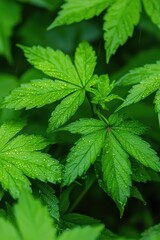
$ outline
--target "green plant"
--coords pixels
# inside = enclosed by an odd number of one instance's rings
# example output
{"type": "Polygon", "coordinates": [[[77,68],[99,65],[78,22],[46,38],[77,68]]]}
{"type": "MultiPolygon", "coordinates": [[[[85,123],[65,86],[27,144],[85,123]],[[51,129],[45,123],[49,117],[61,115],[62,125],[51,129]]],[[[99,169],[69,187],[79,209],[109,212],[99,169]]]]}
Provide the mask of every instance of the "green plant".
{"type": "MultiPolygon", "coordinates": [[[[3,11],[0,29],[2,33],[0,39],[0,54],[7,58],[8,63],[3,59],[3,72],[0,76],[0,105],[1,109],[0,146],[0,177],[1,221],[0,232],[4,239],[34,239],[99,239],[159,239],[160,231],[158,223],[152,216],[152,210],[146,206],[143,211],[142,217],[143,225],[142,229],[133,229],[132,224],[124,224],[125,230],[118,229],[116,234],[112,233],[108,228],[114,231],[114,223],[110,224],[103,215],[104,202],[100,207],[101,198],[112,206],[110,196],[119,209],[121,220],[117,220],[116,209],[110,212],[114,222],[123,221],[126,207],[131,208],[129,201],[132,196],[146,205],[147,195],[153,187],[144,192],[145,186],[151,182],[157,191],[160,180],[159,174],[160,170],[159,148],[160,138],[159,132],[160,120],[160,76],[159,47],[152,48],[152,38],[150,32],[154,33],[155,43],[160,43],[159,29],[160,25],[160,5],[158,0],[130,1],[110,0],[92,1],[66,0],[64,4],[61,0],[53,2],[49,0],[25,1],[2,0],[0,6],[3,11]],[[60,27],[51,31],[52,35],[44,31],[52,18],[52,12],[56,14],[62,3],[62,8],[49,29],[65,24],[69,24],[92,18],[100,14],[98,26],[94,18],[87,27],[87,21],[68,27],[60,27]],[[143,44],[151,50],[142,50],[140,45],[139,50],[134,43],[137,36],[133,34],[134,25],[138,25],[136,32],[143,31],[147,41],[142,38],[143,44]],[[97,43],[103,41],[100,25],[102,21],[101,12],[107,8],[104,18],[104,37],[107,60],[107,65],[105,61],[104,50],[97,48],[97,43]],[[94,199],[98,199],[99,203],[92,213],[83,211],[83,204],[92,199],[91,208],[95,204],[94,199]],[[13,28],[19,21],[19,26],[14,30],[12,42],[13,46],[13,58],[11,53],[9,41],[13,28]],[[117,49],[126,42],[129,36],[132,37],[129,44],[122,47],[120,54],[116,53],[117,49]],[[27,192],[31,192],[47,207],[49,212],[36,200],[27,192]],[[154,24],[149,21],[143,11],[140,19],[142,4],[146,12],[154,24]],[[133,53],[128,50],[130,44],[137,53],[132,57],[133,53]],[[20,199],[18,205],[12,209],[12,205],[16,199],[20,199]],[[7,4],[11,4],[11,8],[14,14],[10,16],[7,4]],[[42,21],[41,13],[46,16],[47,22],[42,21]],[[28,19],[25,14],[30,9],[31,15],[28,19]],[[26,64],[22,51],[30,65],[26,64]],[[123,61],[123,66],[119,66],[119,61],[123,61]],[[55,50],[60,43],[61,49],[55,50]],[[62,32],[66,34],[64,42],[62,32]],[[3,21],[9,16],[8,22],[3,21]],[[109,58],[114,54],[113,61],[109,58]],[[38,29],[40,21],[42,28],[38,29]],[[57,41],[51,43],[57,36],[57,41]],[[29,213],[27,206],[31,206],[29,213]],[[150,229],[144,232],[145,227],[150,229]],[[72,44],[68,47],[70,40],[72,44]],[[106,229],[102,223],[106,224],[106,229]],[[29,36],[34,37],[30,40],[29,36]]],[[[133,214],[135,219],[139,215],[136,205],[133,214]]]]}

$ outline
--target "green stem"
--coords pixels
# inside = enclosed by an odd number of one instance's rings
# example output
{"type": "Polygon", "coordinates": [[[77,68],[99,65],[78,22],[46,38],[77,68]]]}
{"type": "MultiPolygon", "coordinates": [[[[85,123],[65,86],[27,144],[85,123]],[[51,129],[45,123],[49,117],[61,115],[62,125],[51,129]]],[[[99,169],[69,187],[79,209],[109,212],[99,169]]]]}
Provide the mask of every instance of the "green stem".
{"type": "Polygon", "coordinates": [[[95,181],[96,179],[96,177],[94,176],[84,189],[77,198],[68,211],[68,213],[70,213],[74,210],[84,197],[95,181]]]}

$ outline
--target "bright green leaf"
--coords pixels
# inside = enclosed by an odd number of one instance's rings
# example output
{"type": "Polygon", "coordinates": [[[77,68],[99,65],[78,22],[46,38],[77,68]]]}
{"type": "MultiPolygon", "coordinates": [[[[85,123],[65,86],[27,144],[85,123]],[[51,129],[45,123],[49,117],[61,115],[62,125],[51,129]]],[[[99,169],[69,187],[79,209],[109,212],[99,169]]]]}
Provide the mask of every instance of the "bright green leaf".
{"type": "Polygon", "coordinates": [[[19,47],[23,50],[26,57],[30,64],[31,64],[36,68],[40,70],[49,76],[52,77],[62,80],[68,83],[71,83],[76,85],[81,86],[81,82],[78,75],[76,70],[69,56],[65,54],[61,51],[59,50],[56,51],[49,47],[45,48],[39,46],[27,47],[21,46],[19,47]]]}
{"type": "Polygon", "coordinates": [[[79,107],[83,102],[85,97],[85,93],[84,90],[78,90],[68,96],[62,100],[62,101],[56,108],[52,113],[51,117],[49,120],[49,129],[50,131],[55,129],[67,122],[75,113],[79,107]]]}
{"type": "Polygon", "coordinates": [[[0,233],[1,239],[6,240],[22,240],[22,238],[20,237],[18,232],[12,224],[8,221],[2,218],[0,218],[0,233]]]}
{"type": "Polygon", "coordinates": [[[98,238],[103,228],[103,226],[101,225],[97,226],[91,226],[77,227],[69,231],[67,230],[62,233],[57,239],[58,240],[73,240],[77,239],[90,240],[98,240],[98,238]]]}
{"type": "Polygon", "coordinates": [[[149,167],[154,170],[156,171],[160,171],[160,162],[159,158],[156,154],[156,152],[152,149],[150,147],[149,143],[145,142],[142,138],[130,132],[123,130],[118,129],[113,131],[114,134],[125,150],[133,157],[142,164],[147,167],[149,167]]]}
{"type": "Polygon", "coordinates": [[[24,191],[19,200],[18,205],[15,206],[15,214],[18,227],[23,239],[28,240],[36,240],[34,239],[42,240],[46,239],[48,240],[52,240],[56,239],[55,234],[55,229],[53,225],[52,219],[50,218],[48,213],[46,207],[42,206],[42,204],[37,200],[32,197],[29,193],[25,192],[24,194],[24,191]]]}
{"type": "Polygon", "coordinates": [[[153,23],[157,25],[160,29],[160,1],[158,0],[143,0],[144,7],[146,12],[151,19],[153,23]]]}
{"type": "Polygon", "coordinates": [[[74,22],[79,22],[84,19],[89,19],[93,17],[93,16],[97,16],[114,0],[91,0],[93,1],[87,0],[82,1],[80,0],[65,0],[65,2],[62,6],[62,8],[60,12],[59,11],[59,15],[49,27],[49,29],[65,24],[70,24],[74,22]]]}
{"type": "Polygon", "coordinates": [[[111,132],[109,132],[107,136],[105,145],[103,149],[103,153],[101,161],[102,166],[103,176],[104,183],[108,193],[113,199],[116,203],[118,207],[120,210],[121,215],[122,215],[127,201],[127,196],[128,198],[130,194],[131,180],[131,167],[130,163],[128,159],[128,155],[123,149],[111,132]]]}
{"type": "Polygon", "coordinates": [[[104,128],[103,130],[97,131],[84,136],[77,141],[75,145],[71,150],[67,158],[67,162],[65,167],[64,178],[64,185],[68,185],[74,181],[78,176],[81,176],[87,171],[91,164],[93,164],[100,153],[104,143],[106,132],[104,128]]]}
{"type": "Polygon", "coordinates": [[[118,80],[119,85],[126,86],[134,84],[140,83],[145,80],[148,81],[152,80],[153,79],[157,79],[157,82],[160,81],[160,62],[158,61],[157,63],[153,64],[147,64],[142,67],[136,68],[129,71],[130,72],[126,74],[122,77],[121,77],[119,81],[118,80]]]}
{"type": "Polygon", "coordinates": [[[77,89],[74,85],[64,82],[57,80],[54,81],[49,79],[45,79],[41,80],[33,80],[29,83],[23,84],[18,88],[14,89],[9,96],[7,96],[2,102],[0,107],[15,108],[16,110],[24,108],[29,109],[36,107],[41,107],[47,104],[49,104],[58,100],[59,100],[77,89]]]}
{"type": "Polygon", "coordinates": [[[107,61],[108,63],[111,56],[111,55],[116,54],[115,53],[119,46],[124,44],[127,40],[129,36],[130,38],[133,34],[134,26],[138,24],[140,18],[141,6],[140,0],[133,0],[135,1],[127,0],[116,0],[109,9],[104,17],[104,26],[103,28],[105,32],[104,34],[105,44],[105,48],[107,52],[107,61]]]}
{"type": "Polygon", "coordinates": [[[91,118],[90,119],[86,118],[87,119],[80,119],[77,121],[70,124],[65,127],[62,128],[62,130],[66,130],[71,132],[72,133],[84,134],[84,135],[88,134],[92,132],[96,132],[101,130],[105,128],[106,126],[106,125],[103,121],[91,118]]]}
{"type": "Polygon", "coordinates": [[[76,49],[75,58],[75,66],[77,70],[78,74],[83,86],[85,86],[91,78],[93,74],[96,64],[96,58],[95,53],[90,45],[86,42],[79,44],[78,48],[76,49]]]}
{"type": "Polygon", "coordinates": [[[15,135],[23,128],[24,124],[20,123],[12,122],[8,122],[3,124],[0,128],[0,166],[1,164],[0,171],[0,181],[2,186],[5,190],[9,190],[10,194],[15,198],[18,197],[21,190],[24,189],[30,190],[30,183],[26,176],[28,176],[32,178],[36,178],[42,181],[48,181],[54,183],[61,180],[61,166],[58,161],[50,157],[48,154],[37,151],[42,149],[48,145],[48,142],[40,136],[28,135],[18,135],[16,138],[15,135]]]}

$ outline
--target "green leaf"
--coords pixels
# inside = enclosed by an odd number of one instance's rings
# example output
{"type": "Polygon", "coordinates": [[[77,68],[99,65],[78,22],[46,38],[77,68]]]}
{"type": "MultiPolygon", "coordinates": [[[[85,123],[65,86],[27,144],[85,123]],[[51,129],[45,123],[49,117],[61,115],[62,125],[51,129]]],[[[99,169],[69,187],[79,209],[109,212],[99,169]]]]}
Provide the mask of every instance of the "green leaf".
{"type": "Polygon", "coordinates": [[[160,1],[158,0],[143,0],[143,4],[146,12],[154,24],[156,24],[160,29],[160,13],[159,15],[160,11],[160,1]]]}
{"type": "Polygon", "coordinates": [[[155,105],[155,108],[156,112],[160,113],[160,88],[156,93],[154,101],[155,105]]]}
{"type": "Polygon", "coordinates": [[[96,132],[102,130],[106,127],[106,125],[103,121],[91,118],[90,119],[86,118],[87,119],[80,119],[60,129],[69,131],[72,133],[76,134],[76,133],[84,135],[89,134],[92,132],[96,132]]]}
{"type": "Polygon", "coordinates": [[[62,233],[57,239],[58,240],[73,240],[77,239],[90,240],[98,240],[98,238],[103,228],[103,226],[101,225],[97,226],[91,226],[77,227],[69,231],[67,230],[62,233]]]}
{"type": "Polygon", "coordinates": [[[52,219],[50,218],[48,213],[46,207],[42,206],[42,204],[37,200],[32,197],[29,193],[25,192],[26,193],[23,192],[20,197],[18,204],[18,205],[15,206],[15,214],[18,227],[21,235],[23,239],[28,240],[33,240],[37,239],[42,240],[46,239],[48,240],[52,240],[56,239],[55,234],[55,229],[53,225],[52,219]]]}
{"type": "Polygon", "coordinates": [[[125,107],[134,103],[136,103],[142,100],[153,93],[154,92],[160,88],[160,82],[158,77],[154,78],[154,76],[151,76],[149,79],[141,81],[140,83],[133,86],[129,92],[129,94],[125,100],[120,106],[117,110],[121,109],[121,108],[125,107]]]}
{"type": "Polygon", "coordinates": [[[67,122],[75,113],[79,107],[83,102],[85,98],[85,94],[84,90],[78,90],[76,91],[65,98],[61,101],[61,102],[52,113],[51,117],[49,120],[49,131],[51,131],[57,128],[67,122]]]}
{"type": "Polygon", "coordinates": [[[24,126],[24,124],[16,122],[5,122],[0,128],[0,180],[2,186],[5,190],[9,190],[10,194],[15,198],[19,197],[19,194],[22,189],[30,190],[30,183],[26,176],[32,178],[36,178],[42,181],[48,181],[53,183],[61,181],[61,166],[58,161],[50,157],[48,154],[37,151],[42,149],[48,145],[48,143],[46,140],[39,136],[30,135],[26,135],[22,134],[15,137],[15,136],[24,126]]]}
{"type": "Polygon", "coordinates": [[[156,80],[157,78],[157,82],[159,81],[158,79],[160,79],[160,62],[158,61],[157,63],[153,64],[147,64],[142,67],[136,68],[129,71],[130,72],[126,74],[122,77],[120,79],[118,82],[119,82],[119,85],[126,86],[134,84],[140,83],[145,80],[148,81],[149,81],[155,78],[156,80]]]}
{"type": "Polygon", "coordinates": [[[82,44],[81,42],[76,50],[75,57],[75,66],[77,70],[78,74],[83,86],[85,86],[91,78],[93,74],[96,64],[96,59],[95,52],[94,52],[92,47],[86,42],[83,42],[82,44]]]}
{"type": "Polygon", "coordinates": [[[17,110],[23,108],[30,109],[35,107],[39,107],[38,108],[56,101],[61,99],[77,89],[74,85],[64,82],[57,80],[54,81],[49,79],[45,79],[41,80],[33,80],[29,83],[23,84],[19,87],[13,90],[10,95],[5,98],[1,103],[1,107],[14,108],[17,110]]]}
{"type": "Polygon", "coordinates": [[[13,225],[8,221],[2,218],[0,218],[0,233],[1,239],[8,240],[21,240],[21,236],[20,238],[19,234],[13,225]]]}
{"type": "Polygon", "coordinates": [[[13,29],[20,20],[21,14],[21,9],[19,5],[14,1],[10,0],[1,0],[0,3],[0,55],[1,55],[5,56],[10,63],[12,62],[11,49],[10,42],[10,38],[13,32],[13,29]]]}
{"type": "Polygon", "coordinates": [[[122,101],[122,98],[117,95],[113,94],[110,94],[113,89],[115,85],[115,84],[113,81],[110,85],[110,81],[108,75],[101,75],[99,78],[97,83],[94,89],[92,88],[90,91],[95,95],[92,100],[92,103],[102,105],[100,106],[104,109],[108,109],[107,108],[105,105],[106,102],[109,102],[114,99],[121,99],[122,101]]]}
{"type": "Polygon", "coordinates": [[[91,0],[93,1],[87,0],[82,1],[80,0],[65,0],[65,2],[62,6],[62,8],[58,16],[49,27],[48,29],[55,28],[53,27],[59,26],[65,24],[70,24],[74,22],[79,22],[83,20],[84,19],[89,19],[95,16],[97,16],[114,0],[91,0]]]}
{"type": "Polygon", "coordinates": [[[131,180],[131,167],[130,163],[128,159],[128,155],[123,149],[114,136],[111,132],[108,132],[105,145],[103,149],[102,157],[101,161],[103,174],[103,178],[106,189],[108,193],[113,199],[116,203],[120,211],[121,216],[122,216],[124,209],[124,205],[125,207],[127,200],[127,196],[128,198],[130,194],[131,180]]]}
{"type": "Polygon", "coordinates": [[[64,185],[68,185],[74,181],[78,176],[81,176],[87,171],[91,164],[93,164],[100,153],[101,149],[103,146],[105,138],[106,133],[105,129],[104,129],[89,134],[84,136],[77,141],[75,145],[71,150],[68,156],[67,157],[67,162],[65,167],[64,176],[64,185]]]}
{"type": "Polygon", "coordinates": [[[143,197],[141,193],[137,187],[133,185],[131,189],[131,196],[141,201],[142,201],[143,204],[146,205],[146,202],[143,197]]]}
{"type": "Polygon", "coordinates": [[[19,47],[23,50],[26,57],[29,63],[33,65],[36,68],[40,70],[49,76],[52,77],[65,81],[65,82],[74,84],[77,86],[81,86],[81,82],[79,78],[78,74],[69,56],[65,54],[61,51],[60,50],[56,50],[56,51],[49,47],[45,48],[39,46],[27,47],[26,47],[19,45],[19,47]]]}
{"type": "MultiPolygon", "coordinates": [[[[145,98],[157,90],[160,89],[160,62],[155,63],[157,64],[149,64],[145,65],[142,67],[131,70],[128,74],[124,75],[119,81],[119,82],[121,85],[125,85],[136,84],[130,89],[129,94],[125,100],[117,110],[121,109],[122,108],[131,104],[136,103],[145,98]]],[[[159,107],[157,107],[157,105],[159,102],[159,98],[156,97],[155,101],[156,105],[156,111],[159,112],[159,107]]],[[[157,96],[159,95],[157,92],[157,96]]]]}
{"type": "Polygon", "coordinates": [[[120,1],[122,0],[116,0],[112,5],[107,12],[104,17],[104,25],[103,29],[104,29],[105,48],[107,52],[107,61],[108,63],[111,56],[111,55],[116,54],[115,53],[119,46],[124,44],[127,40],[129,36],[130,38],[133,34],[134,26],[138,24],[140,17],[141,8],[141,4],[140,0],[133,0],[135,1],[126,0],[120,1]]]}
{"type": "Polygon", "coordinates": [[[117,130],[113,130],[113,133],[118,140],[126,151],[139,162],[145,166],[150,168],[156,171],[160,171],[160,162],[159,158],[154,150],[150,148],[150,144],[146,142],[140,137],[132,133],[125,130],[125,127],[124,130],[117,129],[119,130],[115,131],[117,130]]]}
{"type": "Polygon", "coordinates": [[[61,218],[65,221],[72,223],[76,225],[88,225],[99,224],[100,222],[100,220],[98,220],[92,217],[85,215],[77,213],[69,213],[65,215],[61,218]]]}
{"type": "Polygon", "coordinates": [[[115,130],[117,127],[118,131],[119,129],[124,130],[137,135],[141,135],[145,133],[147,129],[147,127],[143,124],[138,121],[134,120],[123,120],[123,122],[120,122],[119,120],[119,125],[115,126],[114,127],[115,130]]]}
{"type": "Polygon", "coordinates": [[[142,233],[142,238],[141,236],[140,240],[156,240],[160,239],[160,224],[158,224],[154,226],[146,230],[146,231],[142,233]]]}
{"type": "Polygon", "coordinates": [[[59,221],[60,217],[59,208],[59,203],[58,199],[55,194],[55,190],[51,187],[45,183],[39,182],[36,184],[38,187],[38,189],[37,198],[38,196],[47,207],[49,214],[55,219],[59,221]]]}

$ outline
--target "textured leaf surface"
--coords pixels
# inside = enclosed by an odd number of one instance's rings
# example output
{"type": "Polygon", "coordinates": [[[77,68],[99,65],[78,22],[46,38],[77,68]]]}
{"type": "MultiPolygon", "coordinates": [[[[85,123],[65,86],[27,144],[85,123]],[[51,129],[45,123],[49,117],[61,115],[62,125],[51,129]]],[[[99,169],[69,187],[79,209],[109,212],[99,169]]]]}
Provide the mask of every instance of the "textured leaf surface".
{"type": "Polygon", "coordinates": [[[65,24],[70,24],[74,22],[79,22],[84,19],[88,19],[92,18],[92,17],[100,14],[112,1],[113,0],[91,0],[93,1],[87,0],[82,1],[80,0],[66,0],[64,4],[62,5],[62,9],[59,13],[59,15],[49,27],[49,29],[50,29],[57,26],[65,24]]]}
{"type": "Polygon", "coordinates": [[[36,68],[42,71],[49,76],[77,85],[81,86],[81,82],[78,75],[76,70],[69,56],[64,54],[63,52],[59,50],[55,51],[53,49],[49,47],[45,48],[38,46],[28,47],[20,46],[24,52],[25,55],[30,64],[31,64],[36,68]]]}
{"type": "Polygon", "coordinates": [[[39,197],[40,198],[42,202],[46,205],[49,213],[54,219],[59,220],[60,216],[59,209],[59,203],[58,199],[55,194],[55,192],[53,188],[54,187],[52,187],[45,183],[39,182],[37,183],[39,184],[36,183],[37,186],[38,184],[38,190],[37,197],[39,197]]]}
{"type": "Polygon", "coordinates": [[[19,194],[22,189],[26,189],[30,190],[30,183],[26,176],[33,178],[37,178],[42,181],[47,181],[55,183],[55,182],[60,181],[61,177],[61,167],[57,160],[53,159],[47,154],[37,151],[40,150],[47,146],[49,144],[43,138],[39,136],[29,135],[25,135],[21,134],[16,137],[14,136],[25,126],[21,123],[16,123],[8,122],[3,124],[0,128],[0,180],[2,186],[5,190],[9,190],[10,194],[15,198],[19,197],[19,194]]]}
{"type": "Polygon", "coordinates": [[[11,37],[13,30],[13,29],[15,26],[20,20],[21,10],[19,6],[15,1],[9,0],[1,0],[0,3],[0,54],[6,57],[8,61],[12,62],[11,61],[12,59],[11,54],[11,50],[9,38],[11,37]]]}
{"type": "Polygon", "coordinates": [[[146,12],[151,19],[154,24],[156,24],[160,29],[160,1],[158,0],[143,0],[143,2],[145,9],[146,12]]]}
{"type": "Polygon", "coordinates": [[[101,130],[105,128],[106,126],[106,124],[100,120],[89,118],[91,119],[85,118],[87,119],[80,119],[77,121],[70,124],[65,127],[62,128],[62,130],[66,130],[71,132],[72,133],[84,134],[84,135],[88,134],[92,132],[96,132],[101,130]]]}
{"type": "Polygon", "coordinates": [[[158,62],[154,64],[147,64],[142,67],[136,68],[129,71],[129,73],[125,74],[121,79],[120,77],[119,84],[125,86],[139,83],[143,81],[143,80],[150,81],[150,79],[157,79],[157,81],[160,81],[160,62],[158,62]]]}
{"type": "Polygon", "coordinates": [[[143,81],[138,84],[134,85],[129,92],[129,93],[126,99],[125,100],[117,110],[127,106],[131,104],[136,103],[150,95],[154,92],[160,88],[160,80],[156,77],[155,79],[154,77],[143,81]]]}
{"type": "Polygon", "coordinates": [[[0,107],[15,108],[16,110],[24,108],[29,109],[36,107],[41,107],[45,105],[56,101],[59,100],[77,89],[74,85],[64,82],[57,80],[54,81],[49,79],[45,79],[41,80],[34,80],[29,83],[25,84],[23,84],[18,88],[14,89],[9,96],[7,96],[2,102],[0,107]]]}
{"type": "Polygon", "coordinates": [[[115,131],[113,132],[116,137],[126,151],[133,157],[142,164],[147,167],[149,167],[156,171],[160,171],[160,162],[159,158],[156,154],[156,152],[152,149],[150,147],[149,143],[145,142],[142,138],[136,135],[126,131],[125,130],[121,130],[115,131]]]}
{"type": "Polygon", "coordinates": [[[67,122],[75,113],[79,107],[83,102],[85,97],[85,93],[84,90],[78,90],[68,96],[64,99],[62,101],[56,108],[52,113],[51,117],[49,120],[49,130],[53,130],[57,128],[67,122]]]}
{"type": "Polygon", "coordinates": [[[103,150],[103,154],[101,162],[102,164],[103,177],[104,183],[108,193],[113,199],[116,203],[118,207],[120,210],[121,216],[123,213],[124,207],[130,194],[131,180],[131,167],[130,163],[128,159],[128,154],[125,152],[112,133],[108,133],[105,145],[103,150]]]}
{"type": "Polygon", "coordinates": [[[155,102],[155,108],[156,112],[160,113],[160,89],[159,89],[156,94],[155,97],[154,104],[155,102]]]}
{"type": "Polygon", "coordinates": [[[55,228],[53,227],[53,223],[51,218],[50,218],[46,208],[42,206],[40,202],[32,197],[29,193],[22,193],[18,205],[16,205],[15,210],[15,215],[19,230],[23,239],[29,240],[33,240],[37,239],[42,240],[46,239],[49,240],[54,240],[55,238],[55,228]]]}
{"type": "Polygon", "coordinates": [[[90,45],[86,42],[79,44],[78,48],[76,49],[75,58],[75,66],[77,70],[78,74],[83,86],[85,86],[87,83],[91,78],[93,74],[96,64],[96,58],[95,53],[90,45]]]}
{"type": "Polygon", "coordinates": [[[124,44],[127,40],[129,36],[130,38],[133,34],[134,26],[138,24],[140,16],[141,6],[140,0],[133,0],[135,1],[126,0],[120,1],[122,0],[116,0],[109,9],[104,18],[105,23],[103,28],[105,32],[104,35],[105,42],[105,46],[107,53],[107,61],[108,63],[111,56],[111,55],[116,54],[115,53],[119,46],[124,44]]]}
{"type": "Polygon", "coordinates": [[[58,240],[73,240],[77,239],[90,240],[98,240],[98,238],[103,228],[103,227],[101,224],[100,226],[96,226],[92,227],[94,226],[77,227],[73,229],[70,231],[66,231],[61,234],[57,239],[58,240]]]}
{"type": "Polygon", "coordinates": [[[64,178],[64,185],[68,185],[72,182],[79,176],[81,176],[87,171],[91,164],[93,164],[96,159],[100,153],[101,149],[103,146],[105,138],[106,132],[104,128],[103,130],[97,131],[84,136],[77,141],[75,145],[71,150],[67,158],[67,162],[65,167],[64,178]]]}

